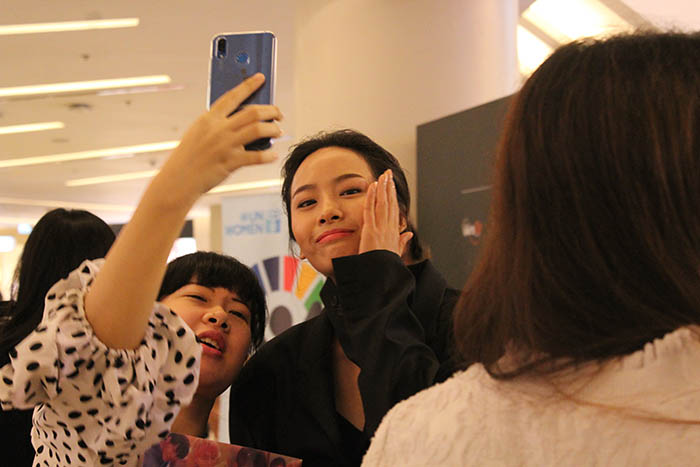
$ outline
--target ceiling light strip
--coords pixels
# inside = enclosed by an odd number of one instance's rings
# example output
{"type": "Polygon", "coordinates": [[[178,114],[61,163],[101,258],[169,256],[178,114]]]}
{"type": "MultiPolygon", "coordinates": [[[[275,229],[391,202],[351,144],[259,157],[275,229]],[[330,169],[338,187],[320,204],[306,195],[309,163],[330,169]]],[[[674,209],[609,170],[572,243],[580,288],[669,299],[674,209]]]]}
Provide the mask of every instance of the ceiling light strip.
{"type": "Polygon", "coordinates": [[[65,123],[58,121],[52,122],[43,122],[39,123],[25,124],[6,126],[0,127],[0,135],[13,134],[19,133],[32,132],[56,129],[61,129],[65,127],[65,123]]]}
{"type": "Polygon", "coordinates": [[[592,37],[604,34],[618,33],[631,30],[633,26],[611,10],[599,0],[569,0],[565,2],[558,0],[538,0],[533,3],[523,12],[522,17],[536,25],[548,35],[559,42],[564,43],[584,37],[592,37]]]}
{"type": "Polygon", "coordinates": [[[147,76],[113,79],[108,79],[88,81],[45,84],[25,86],[11,87],[0,88],[0,97],[10,97],[32,95],[65,93],[70,92],[92,90],[96,90],[157,85],[171,83],[171,78],[167,75],[152,75],[147,76]]]}
{"type": "Polygon", "coordinates": [[[149,178],[154,176],[159,172],[158,168],[153,170],[109,175],[69,180],[64,184],[69,187],[83,186],[116,182],[149,178]]]}
{"type": "Polygon", "coordinates": [[[25,166],[88,159],[98,158],[128,154],[136,154],[171,150],[179,144],[179,140],[137,145],[84,151],[80,152],[58,154],[32,157],[16,158],[0,160],[0,168],[4,168],[25,166]]]}
{"type": "Polygon", "coordinates": [[[646,18],[627,5],[621,0],[597,0],[602,4],[608,8],[624,20],[631,24],[634,28],[645,29],[653,28],[653,24],[646,18]]]}
{"type": "Polygon", "coordinates": [[[72,21],[44,23],[0,25],[0,35],[13,35],[37,33],[62,32],[71,31],[79,31],[99,29],[107,29],[131,27],[139,26],[139,18],[120,18],[118,19],[90,20],[82,21],[72,21]]]}
{"type": "Polygon", "coordinates": [[[207,194],[213,194],[231,192],[251,190],[267,188],[274,188],[279,187],[283,184],[281,179],[266,179],[268,180],[263,180],[251,182],[247,182],[225,185],[221,185],[210,190],[207,194]]]}
{"type": "Polygon", "coordinates": [[[94,210],[99,211],[132,212],[134,210],[134,206],[107,204],[63,201],[53,200],[39,200],[16,198],[0,197],[0,204],[18,205],[25,206],[49,207],[56,208],[60,207],[74,209],[94,210]]]}

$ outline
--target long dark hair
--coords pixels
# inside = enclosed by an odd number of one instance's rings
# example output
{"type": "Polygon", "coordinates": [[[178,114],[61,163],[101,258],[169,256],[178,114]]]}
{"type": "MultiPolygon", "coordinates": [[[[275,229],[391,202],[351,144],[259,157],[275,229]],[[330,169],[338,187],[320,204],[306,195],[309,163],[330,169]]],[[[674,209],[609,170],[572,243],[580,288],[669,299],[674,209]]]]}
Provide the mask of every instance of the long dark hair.
{"type": "Polygon", "coordinates": [[[639,350],[648,342],[682,326],[700,322],[700,34],[663,33],[640,33],[599,40],[583,40],[560,47],[527,81],[511,105],[496,162],[490,229],[479,263],[468,280],[455,315],[456,344],[465,361],[481,361],[493,376],[504,378],[534,370],[548,372],[580,362],[601,360],[639,350]],[[496,364],[506,351],[517,358],[514,367],[505,369],[496,364]]]}
{"type": "Polygon", "coordinates": [[[5,305],[0,323],[0,356],[4,358],[9,350],[30,333],[38,324],[43,316],[45,295],[54,284],[66,276],[86,259],[95,259],[104,257],[114,241],[115,235],[110,227],[101,219],[88,211],[58,208],[48,212],[37,222],[28,238],[15,271],[12,297],[10,302],[5,305]]]}

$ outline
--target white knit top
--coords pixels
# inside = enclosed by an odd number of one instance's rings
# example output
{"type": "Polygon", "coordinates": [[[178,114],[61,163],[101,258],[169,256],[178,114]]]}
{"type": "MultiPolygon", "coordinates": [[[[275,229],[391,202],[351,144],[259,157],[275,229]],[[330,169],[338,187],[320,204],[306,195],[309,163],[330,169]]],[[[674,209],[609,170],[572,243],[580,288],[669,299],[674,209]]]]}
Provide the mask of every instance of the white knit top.
{"type": "Polygon", "coordinates": [[[601,365],[589,364],[559,379],[559,384],[570,397],[555,391],[550,383],[540,378],[524,377],[503,381],[492,379],[481,365],[475,365],[444,382],[421,392],[394,407],[384,418],[363,461],[363,466],[629,466],[700,466],[700,328],[680,329],[648,344],[642,350],[601,365]],[[658,418],[692,421],[696,423],[672,423],[658,418]]]}

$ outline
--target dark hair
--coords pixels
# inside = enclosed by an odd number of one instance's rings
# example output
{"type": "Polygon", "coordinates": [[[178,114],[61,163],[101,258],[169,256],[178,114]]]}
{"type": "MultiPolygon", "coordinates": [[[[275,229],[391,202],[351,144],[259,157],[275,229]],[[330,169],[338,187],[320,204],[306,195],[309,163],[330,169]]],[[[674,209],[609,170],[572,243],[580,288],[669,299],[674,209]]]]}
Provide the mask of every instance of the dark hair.
{"type": "Polygon", "coordinates": [[[84,260],[102,258],[106,255],[115,238],[113,231],[103,220],[88,211],[58,208],[48,212],[37,222],[27,240],[15,271],[11,302],[4,307],[3,320],[0,324],[0,351],[3,356],[33,330],[39,323],[43,317],[45,295],[53,285],[79,266],[84,260]]]}
{"type": "Polygon", "coordinates": [[[175,454],[178,459],[184,459],[188,454],[190,449],[190,445],[189,440],[186,436],[178,433],[171,432],[167,434],[167,435],[165,440],[176,447],[176,451],[175,454]]]}
{"type": "Polygon", "coordinates": [[[257,349],[262,342],[264,335],[266,316],[266,301],[264,292],[255,275],[249,268],[234,258],[226,255],[210,252],[199,251],[175,259],[168,264],[158,295],[159,300],[171,294],[194,280],[200,285],[214,288],[221,287],[236,293],[248,308],[251,314],[251,342],[253,349],[257,349]]]}
{"type": "Polygon", "coordinates": [[[409,264],[413,264],[424,260],[430,258],[430,250],[424,246],[416,229],[409,223],[406,230],[413,233],[411,240],[407,246],[403,256],[406,263],[409,264]]]}
{"type": "Polygon", "coordinates": [[[295,240],[292,230],[291,217],[291,187],[294,176],[302,163],[310,154],[327,147],[339,147],[349,149],[364,159],[369,166],[375,178],[377,178],[388,169],[392,170],[393,177],[396,188],[398,202],[401,213],[409,223],[408,216],[410,208],[410,195],[405,175],[397,159],[390,153],[365,135],[349,128],[332,132],[322,132],[307,139],[292,147],[292,150],[286,159],[282,169],[283,182],[281,192],[288,222],[288,227],[290,239],[295,240]]]}
{"type": "Polygon", "coordinates": [[[464,361],[481,361],[493,376],[507,378],[528,371],[552,372],[574,364],[627,354],[642,348],[644,344],[682,326],[700,322],[700,34],[640,33],[599,40],[582,40],[564,46],[555,51],[526,82],[510,107],[497,158],[490,230],[479,262],[468,280],[455,314],[455,338],[464,361]],[[499,368],[497,361],[506,351],[517,359],[513,368],[499,368]]]}

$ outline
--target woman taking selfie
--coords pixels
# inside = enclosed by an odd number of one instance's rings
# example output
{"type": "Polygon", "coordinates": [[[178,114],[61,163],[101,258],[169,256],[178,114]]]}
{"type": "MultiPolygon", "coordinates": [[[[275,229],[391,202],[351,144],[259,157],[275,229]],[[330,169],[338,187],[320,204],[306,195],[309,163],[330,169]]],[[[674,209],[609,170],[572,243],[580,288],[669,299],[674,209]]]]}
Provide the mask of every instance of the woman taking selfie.
{"type": "Polygon", "coordinates": [[[32,333],[9,351],[9,362],[0,368],[0,401],[3,409],[36,407],[33,414],[32,442],[36,450],[35,465],[59,466],[72,465],[135,465],[138,457],[144,450],[165,437],[180,409],[191,401],[198,384],[201,344],[187,322],[165,306],[155,302],[166,268],[167,257],[190,209],[199,198],[239,167],[274,160],[274,154],[267,151],[246,151],[245,145],[259,138],[280,136],[280,129],[274,121],[282,117],[275,106],[250,106],[234,114],[234,110],[264,82],[264,76],[256,74],[223,96],[194,122],[144,193],[130,221],[121,232],[104,260],[86,261],[50,289],[46,297],[42,320],[32,333]]]}

